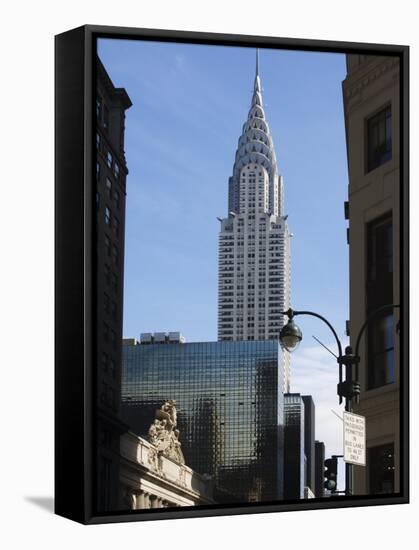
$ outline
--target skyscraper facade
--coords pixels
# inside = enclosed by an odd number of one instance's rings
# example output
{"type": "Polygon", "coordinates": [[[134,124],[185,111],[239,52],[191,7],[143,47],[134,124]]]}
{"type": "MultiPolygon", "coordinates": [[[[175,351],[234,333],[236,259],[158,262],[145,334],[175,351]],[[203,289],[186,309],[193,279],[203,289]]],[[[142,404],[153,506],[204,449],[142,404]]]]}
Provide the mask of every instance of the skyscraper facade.
{"type": "Polygon", "coordinates": [[[120,447],[120,436],[124,429],[119,419],[121,373],[121,356],[123,293],[126,179],[128,172],[124,150],[125,111],[131,106],[131,101],[125,89],[115,87],[99,58],[97,58],[96,72],[97,76],[96,101],[96,240],[97,244],[96,267],[96,324],[97,328],[96,341],[96,391],[97,477],[96,482],[97,506],[100,512],[118,509],[120,484],[119,479],[120,447]]]}
{"type": "Polygon", "coordinates": [[[325,447],[324,443],[319,441],[315,441],[315,497],[324,497],[324,490],[325,474],[324,476],[325,468],[324,464],[325,458],[325,447]]]}
{"type": "Polygon", "coordinates": [[[284,447],[285,451],[284,468],[284,499],[297,499],[304,498],[304,492],[306,472],[306,461],[304,445],[305,441],[304,434],[304,421],[305,417],[304,410],[304,402],[300,394],[296,393],[289,393],[284,395],[284,416],[285,420],[284,431],[284,447]]]}
{"type": "Polygon", "coordinates": [[[123,346],[122,413],[125,421],[132,431],[142,437],[146,436],[156,409],[168,398],[176,401],[178,425],[183,454],[186,462],[196,473],[213,475],[216,491],[214,497],[218,502],[254,502],[282,499],[284,451],[283,434],[283,370],[279,366],[281,353],[277,341],[177,343],[154,343],[138,344],[130,338],[123,346]]]}
{"type": "MultiPolygon", "coordinates": [[[[283,323],[282,312],[289,308],[290,300],[290,235],[284,207],[283,177],[279,174],[271,132],[266,119],[262,97],[262,90],[257,61],[254,89],[250,109],[239,140],[232,175],[229,180],[228,216],[220,220],[219,249],[218,332],[218,340],[276,340],[283,323]]],[[[285,375],[285,391],[289,391],[289,359],[286,351],[283,356],[285,375]]]]}
{"type": "Polygon", "coordinates": [[[306,395],[302,397],[304,404],[304,432],[306,464],[306,474],[305,485],[310,488],[313,494],[315,493],[315,407],[312,396],[306,395]]]}

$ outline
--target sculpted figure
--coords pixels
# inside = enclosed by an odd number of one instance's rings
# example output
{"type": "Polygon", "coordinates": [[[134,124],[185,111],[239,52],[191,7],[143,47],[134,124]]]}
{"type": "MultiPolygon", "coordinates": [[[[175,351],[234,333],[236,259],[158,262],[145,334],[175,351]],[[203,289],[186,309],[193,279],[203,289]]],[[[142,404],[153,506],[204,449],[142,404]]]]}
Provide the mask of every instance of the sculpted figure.
{"type": "Polygon", "coordinates": [[[155,418],[148,431],[148,440],[157,448],[158,452],[181,464],[185,463],[179,439],[179,431],[176,427],[177,423],[176,400],[166,400],[163,404],[155,413],[155,418]]]}

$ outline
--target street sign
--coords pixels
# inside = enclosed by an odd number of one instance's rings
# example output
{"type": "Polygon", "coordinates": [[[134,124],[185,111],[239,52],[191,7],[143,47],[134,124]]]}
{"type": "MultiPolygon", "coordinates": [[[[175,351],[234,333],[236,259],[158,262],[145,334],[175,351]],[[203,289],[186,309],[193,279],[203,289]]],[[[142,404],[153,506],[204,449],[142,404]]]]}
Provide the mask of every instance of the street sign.
{"type": "Polygon", "coordinates": [[[344,442],[344,457],[343,459],[345,462],[361,466],[366,466],[366,428],[365,417],[355,414],[347,412],[343,412],[344,442]]]}

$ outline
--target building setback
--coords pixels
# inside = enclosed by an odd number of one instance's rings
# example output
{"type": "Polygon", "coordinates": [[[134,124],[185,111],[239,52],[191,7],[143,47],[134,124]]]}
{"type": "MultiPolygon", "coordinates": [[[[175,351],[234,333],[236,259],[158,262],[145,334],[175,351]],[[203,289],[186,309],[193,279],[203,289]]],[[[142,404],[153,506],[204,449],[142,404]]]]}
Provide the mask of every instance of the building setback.
{"type": "Polygon", "coordinates": [[[182,449],[187,465],[199,474],[213,475],[215,486],[214,500],[237,502],[265,501],[283,498],[283,370],[279,366],[281,353],[277,341],[241,341],[192,343],[138,344],[129,340],[123,348],[122,410],[124,420],[137,435],[144,437],[161,402],[170,399],[176,401],[178,426],[182,437],[182,449]]]}
{"type": "MultiPolygon", "coordinates": [[[[398,56],[347,55],[347,75],[343,83],[343,93],[349,173],[349,199],[345,214],[349,222],[348,232],[350,275],[350,343],[355,349],[355,340],[363,323],[372,312],[386,304],[400,303],[400,69],[398,56]]],[[[361,392],[359,405],[354,405],[354,412],[366,416],[367,467],[354,467],[354,494],[398,493],[400,484],[400,346],[397,328],[399,310],[386,309],[382,311],[369,325],[360,345],[360,374],[361,392]]]]}
{"type": "Polygon", "coordinates": [[[121,374],[124,246],[125,211],[126,177],[128,173],[124,151],[124,128],[125,112],[132,104],[124,88],[115,88],[101,62],[97,57],[96,124],[96,273],[97,302],[96,319],[97,323],[96,346],[96,431],[97,437],[96,444],[97,454],[96,505],[99,512],[114,511],[118,509],[120,485],[119,476],[120,434],[125,430],[119,419],[121,374]]]}
{"type": "MultiPolygon", "coordinates": [[[[239,140],[232,175],[229,180],[228,216],[220,220],[219,249],[218,332],[218,341],[276,340],[283,323],[283,313],[290,306],[290,234],[288,230],[287,217],[284,213],[283,178],[279,175],[273,141],[264,111],[261,84],[257,63],[251,106],[239,140]]],[[[284,351],[285,391],[289,391],[289,354],[284,351]]]]}

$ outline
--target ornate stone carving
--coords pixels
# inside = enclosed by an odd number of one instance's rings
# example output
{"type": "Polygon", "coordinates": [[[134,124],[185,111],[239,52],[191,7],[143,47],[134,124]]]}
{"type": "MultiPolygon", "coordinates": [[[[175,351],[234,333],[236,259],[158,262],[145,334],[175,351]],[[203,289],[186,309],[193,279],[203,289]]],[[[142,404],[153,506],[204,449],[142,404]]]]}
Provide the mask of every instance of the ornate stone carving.
{"type": "Polygon", "coordinates": [[[149,451],[148,458],[148,464],[150,468],[157,471],[159,468],[159,464],[157,452],[152,449],[149,451]]]}
{"type": "Polygon", "coordinates": [[[177,424],[177,419],[176,402],[173,400],[169,400],[162,404],[160,409],[156,410],[155,419],[149,428],[148,437],[149,442],[157,448],[158,452],[180,464],[185,464],[184,457],[181,448],[181,444],[179,440],[179,430],[176,428],[177,424]]]}

